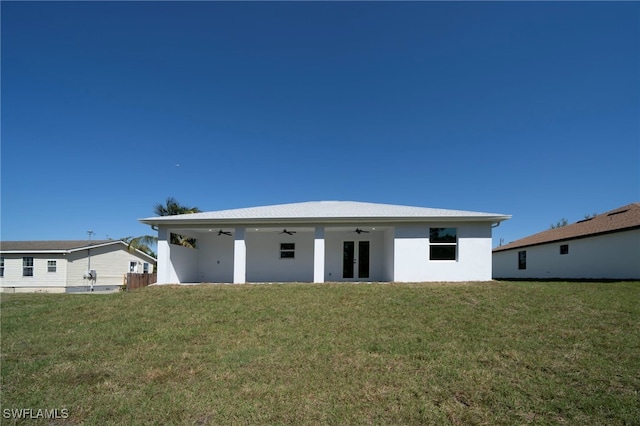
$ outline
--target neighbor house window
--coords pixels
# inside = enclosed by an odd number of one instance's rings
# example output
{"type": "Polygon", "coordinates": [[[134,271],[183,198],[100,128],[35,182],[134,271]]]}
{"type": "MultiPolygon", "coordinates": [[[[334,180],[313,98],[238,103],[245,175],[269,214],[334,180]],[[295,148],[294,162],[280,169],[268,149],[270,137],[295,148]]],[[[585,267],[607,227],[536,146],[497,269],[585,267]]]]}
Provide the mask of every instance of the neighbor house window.
{"type": "Polygon", "coordinates": [[[4,257],[0,257],[0,277],[3,277],[4,275],[5,258],[4,257]]]}
{"type": "Polygon", "coordinates": [[[518,254],[518,269],[524,270],[525,268],[526,270],[526,251],[519,251],[518,254]]]}
{"type": "Polygon", "coordinates": [[[281,243],[280,246],[280,257],[281,259],[290,258],[295,258],[295,243],[281,243]]]}
{"type": "Polygon", "coordinates": [[[32,257],[23,257],[23,276],[33,276],[33,272],[34,258],[32,257]]]}
{"type": "Polygon", "coordinates": [[[560,246],[560,254],[563,255],[568,254],[569,252],[569,245],[567,244],[565,244],[560,246]]]}
{"type": "Polygon", "coordinates": [[[149,273],[149,263],[145,263],[147,262],[143,263],[143,273],[149,273]]]}
{"type": "Polygon", "coordinates": [[[57,270],[57,261],[55,260],[51,260],[47,261],[47,271],[51,273],[55,273],[57,270]]]}
{"type": "Polygon", "coordinates": [[[135,261],[130,261],[129,267],[129,271],[130,273],[134,273],[137,272],[137,262],[135,261]]]}
{"type": "Polygon", "coordinates": [[[429,245],[430,243],[429,252],[429,260],[456,260],[457,248],[457,228],[430,228],[429,245]]]}

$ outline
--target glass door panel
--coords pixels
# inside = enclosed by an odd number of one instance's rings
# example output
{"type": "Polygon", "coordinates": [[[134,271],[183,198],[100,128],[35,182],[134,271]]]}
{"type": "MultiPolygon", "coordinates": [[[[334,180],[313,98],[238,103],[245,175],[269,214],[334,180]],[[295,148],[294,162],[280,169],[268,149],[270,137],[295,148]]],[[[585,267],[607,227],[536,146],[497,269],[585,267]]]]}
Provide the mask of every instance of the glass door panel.
{"type": "Polygon", "coordinates": [[[369,278],[369,241],[359,241],[358,254],[358,278],[369,278]]]}
{"type": "Polygon", "coordinates": [[[355,251],[355,245],[353,241],[345,241],[343,244],[343,278],[354,278],[355,251]]]}

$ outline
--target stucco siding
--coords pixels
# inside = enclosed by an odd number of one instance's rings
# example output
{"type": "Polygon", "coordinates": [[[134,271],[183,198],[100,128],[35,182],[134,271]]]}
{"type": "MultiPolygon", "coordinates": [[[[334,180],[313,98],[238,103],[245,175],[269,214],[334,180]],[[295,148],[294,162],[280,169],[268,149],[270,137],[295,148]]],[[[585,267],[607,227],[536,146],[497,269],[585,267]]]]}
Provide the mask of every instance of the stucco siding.
{"type": "Polygon", "coordinates": [[[224,235],[217,235],[217,232],[212,234],[199,237],[197,241],[197,246],[199,278],[200,282],[228,283],[233,282],[234,252],[234,240],[233,236],[224,235]]]}
{"type": "Polygon", "coordinates": [[[314,231],[298,232],[292,235],[275,232],[246,232],[246,282],[313,282],[314,262],[313,252],[314,248],[314,231]],[[281,243],[295,243],[294,258],[280,258],[280,251],[281,243]]]}
{"type": "Polygon", "coordinates": [[[168,283],[187,283],[200,282],[198,271],[198,260],[199,256],[198,249],[184,247],[173,244],[169,244],[169,254],[170,266],[168,283]]]}
{"type": "Polygon", "coordinates": [[[422,281],[486,281],[491,280],[491,224],[437,223],[431,223],[418,226],[397,226],[395,231],[394,280],[399,282],[422,281]],[[429,260],[429,231],[430,227],[457,228],[457,247],[456,260],[429,260]]]}
{"type": "Polygon", "coordinates": [[[389,228],[384,231],[383,236],[383,274],[382,279],[385,281],[394,281],[394,238],[395,228],[389,228]]]}
{"type": "Polygon", "coordinates": [[[326,254],[325,259],[326,263],[325,274],[325,281],[383,281],[384,277],[383,272],[384,268],[383,253],[384,240],[382,231],[374,231],[372,230],[368,233],[359,234],[352,231],[334,231],[328,230],[325,234],[326,254]],[[343,267],[344,245],[344,241],[353,241],[355,246],[355,265],[354,278],[343,278],[343,267]],[[358,250],[358,243],[361,241],[369,241],[369,277],[365,278],[361,278],[357,276],[358,264],[360,261],[358,250]]]}
{"type": "Polygon", "coordinates": [[[497,278],[513,278],[550,279],[554,278],[575,279],[640,279],[640,229],[584,238],[501,251],[493,253],[493,275],[497,278]],[[518,254],[521,250],[526,252],[526,269],[518,269],[518,254]],[[560,245],[568,245],[568,254],[560,254],[560,245]]]}

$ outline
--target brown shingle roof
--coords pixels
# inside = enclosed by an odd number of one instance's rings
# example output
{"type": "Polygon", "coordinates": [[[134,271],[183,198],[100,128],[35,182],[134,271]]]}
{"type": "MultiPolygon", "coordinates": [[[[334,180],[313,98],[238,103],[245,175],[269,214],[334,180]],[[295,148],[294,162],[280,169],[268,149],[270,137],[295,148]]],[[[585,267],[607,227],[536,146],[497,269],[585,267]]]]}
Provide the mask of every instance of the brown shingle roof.
{"type": "MultiPolygon", "coordinates": [[[[4,241],[0,242],[0,251],[5,252],[12,251],[16,252],[25,251],[33,252],[44,251],[65,251],[88,247],[90,242],[87,240],[58,240],[56,241],[4,241]]],[[[91,240],[91,246],[95,246],[100,245],[119,242],[118,240],[91,240]]]]}
{"type": "Polygon", "coordinates": [[[621,231],[634,228],[640,228],[640,203],[633,203],[628,205],[572,224],[541,232],[493,249],[493,252],[502,251],[553,242],[586,237],[601,234],[621,231]]]}

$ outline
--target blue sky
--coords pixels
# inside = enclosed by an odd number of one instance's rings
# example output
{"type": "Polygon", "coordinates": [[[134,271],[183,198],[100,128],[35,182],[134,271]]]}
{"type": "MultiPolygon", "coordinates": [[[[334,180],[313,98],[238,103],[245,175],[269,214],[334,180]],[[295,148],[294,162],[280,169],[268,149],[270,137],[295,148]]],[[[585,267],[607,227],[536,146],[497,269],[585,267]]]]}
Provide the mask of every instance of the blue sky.
{"type": "Polygon", "coordinates": [[[153,215],[153,206],[170,196],[204,211],[316,200],[351,200],[512,214],[513,218],[494,230],[494,246],[544,230],[563,217],[574,223],[586,214],[600,213],[640,200],[640,4],[631,2],[240,2],[1,2],[2,63],[1,232],[2,240],[85,239],[90,228],[97,238],[118,238],[152,232],[136,219],[153,215]]]}

